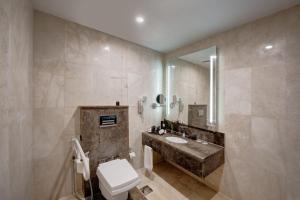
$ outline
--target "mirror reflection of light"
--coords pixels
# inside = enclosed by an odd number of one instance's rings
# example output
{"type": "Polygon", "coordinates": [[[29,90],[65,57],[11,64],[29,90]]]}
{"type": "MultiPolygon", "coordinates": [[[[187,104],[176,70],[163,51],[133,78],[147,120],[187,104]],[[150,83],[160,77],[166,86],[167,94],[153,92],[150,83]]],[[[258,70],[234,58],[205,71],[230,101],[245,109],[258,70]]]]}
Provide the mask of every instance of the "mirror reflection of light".
{"type": "Polygon", "coordinates": [[[174,65],[172,65],[171,68],[174,69],[177,67],[174,65]]]}
{"type": "Polygon", "coordinates": [[[109,46],[105,46],[104,49],[105,51],[109,52],[110,51],[110,47],[109,46]]]}

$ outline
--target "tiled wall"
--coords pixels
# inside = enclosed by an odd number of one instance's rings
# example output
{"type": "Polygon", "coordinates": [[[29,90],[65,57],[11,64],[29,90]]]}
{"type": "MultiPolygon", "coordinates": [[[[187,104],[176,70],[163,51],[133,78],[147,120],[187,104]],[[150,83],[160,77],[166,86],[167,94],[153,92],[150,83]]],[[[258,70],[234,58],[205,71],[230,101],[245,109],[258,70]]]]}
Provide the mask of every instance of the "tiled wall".
{"type": "Polygon", "coordinates": [[[160,54],[145,48],[74,23],[63,20],[41,12],[35,12],[34,21],[34,128],[33,148],[34,168],[34,191],[35,199],[55,199],[71,193],[71,149],[70,140],[78,131],[78,106],[90,105],[115,105],[115,101],[120,101],[121,105],[129,105],[129,146],[138,154],[133,163],[134,167],[138,168],[142,166],[142,153],[141,132],[161,120],[161,108],[153,110],[151,106],[157,94],[162,92],[162,59],[160,54]],[[137,116],[137,99],[147,95],[147,99],[143,116],[137,116]],[[103,49],[107,45],[111,46],[109,52],[103,49]]]}
{"type": "Polygon", "coordinates": [[[181,98],[184,104],[183,112],[179,113],[179,107],[177,103],[174,108],[170,109],[170,113],[168,119],[175,121],[182,121],[187,124],[188,122],[188,105],[196,103],[199,104],[208,104],[209,90],[209,69],[200,66],[180,59],[177,59],[170,62],[175,68],[170,67],[170,96],[172,101],[173,94],[177,96],[177,98],[181,98]]]}
{"type": "Polygon", "coordinates": [[[32,199],[32,106],[32,29],[32,25],[33,11],[31,1],[27,0],[2,0],[0,3],[0,114],[0,200],[28,199],[32,199]]]}
{"type": "Polygon", "coordinates": [[[221,191],[234,199],[251,200],[255,199],[274,200],[284,199],[289,200],[299,199],[300,193],[299,187],[300,181],[300,161],[299,157],[300,147],[300,69],[300,59],[299,55],[300,49],[300,5],[234,29],[230,31],[214,36],[195,44],[177,50],[166,56],[170,58],[199,48],[204,49],[213,45],[218,46],[220,74],[219,109],[220,131],[225,132],[226,161],[221,179],[221,191]],[[265,51],[264,46],[270,43],[275,47],[269,51],[265,51]]]}

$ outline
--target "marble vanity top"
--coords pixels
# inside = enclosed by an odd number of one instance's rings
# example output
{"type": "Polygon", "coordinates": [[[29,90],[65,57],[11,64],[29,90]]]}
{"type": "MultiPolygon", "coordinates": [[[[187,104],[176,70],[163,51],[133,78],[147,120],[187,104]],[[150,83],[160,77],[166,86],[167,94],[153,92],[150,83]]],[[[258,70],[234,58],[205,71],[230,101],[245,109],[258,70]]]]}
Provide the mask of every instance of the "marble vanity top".
{"type": "Polygon", "coordinates": [[[143,134],[147,135],[149,137],[159,141],[162,142],[166,143],[171,146],[184,153],[189,154],[194,157],[200,160],[201,161],[203,161],[210,156],[214,155],[214,154],[224,150],[224,147],[211,143],[205,144],[200,143],[202,142],[197,142],[194,140],[187,138],[182,138],[188,141],[186,142],[189,142],[185,144],[181,144],[170,142],[165,138],[168,137],[180,137],[178,136],[173,134],[167,133],[163,135],[159,135],[145,132],[143,134]]]}
{"type": "Polygon", "coordinates": [[[203,144],[194,140],[187,138],[183,138],[188,142],[184,144],[175,143],[168,141],[165,137],[180,137],[173,134],[167,133],[163,135],[159,135],[146,132],[142,132],[142,141],[143,145],[147,145],[153,148],[153,150],[161,154],[164,159],[171,161],[200,177],[205,177],[213,171],[224,163],[224,147],[211,143],[203,144]]]}

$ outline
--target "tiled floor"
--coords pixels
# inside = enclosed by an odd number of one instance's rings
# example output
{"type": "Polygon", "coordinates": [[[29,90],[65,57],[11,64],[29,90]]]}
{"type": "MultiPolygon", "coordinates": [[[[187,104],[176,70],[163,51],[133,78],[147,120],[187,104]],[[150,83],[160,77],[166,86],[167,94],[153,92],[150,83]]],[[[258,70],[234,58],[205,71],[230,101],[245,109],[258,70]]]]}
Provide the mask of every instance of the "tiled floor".
{"type": "MultiPolygon", "coordinates": [[[[230,199],[221,194],[217,193],[202,183],[196,180],[190,176],[186,174],[170,164],[166,162],[162,162],[155,165],[152,175],[145,174],[143,169],[137,170],[142,180],[140,184],[136,187],[141,188],[147,185],[154,191],[146,195],[147,200],[230,200],[230,199]]],[[[60,199],[61,200],[78,200],[75,198],[71,196],[60,199]]]]}
{"type": "Polygon", "coordinates": [[[140,178],[141,176],[142,182],[137,186],[140,188],[146,185],[150,186],[150,188],[154,190],[146,196],[148,200],[229,200],[221,194],[218,194],[213,190],[176,168],[166,162],[162,162],[154,166],[154,169],[152,175],[146,175],[143,169],[139,170],[140,178]]]}

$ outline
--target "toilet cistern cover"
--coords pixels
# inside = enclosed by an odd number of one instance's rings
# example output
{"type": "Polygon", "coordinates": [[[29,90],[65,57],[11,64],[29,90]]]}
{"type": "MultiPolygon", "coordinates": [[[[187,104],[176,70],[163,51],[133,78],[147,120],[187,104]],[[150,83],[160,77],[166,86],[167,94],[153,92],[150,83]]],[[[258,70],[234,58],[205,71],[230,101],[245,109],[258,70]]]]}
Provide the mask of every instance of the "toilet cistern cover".
{"type": "Polygon", "coordinates": [[[98,178],[101,180],[104,185],[108,186],[107,190],[108,189],[111,191],[117,190],[122,188],[138,180],[139,178],[138,174],[136,172],[126,159],[119,159],[111,161],[105,163],[99,164],[97,171],[98,178]]]}

